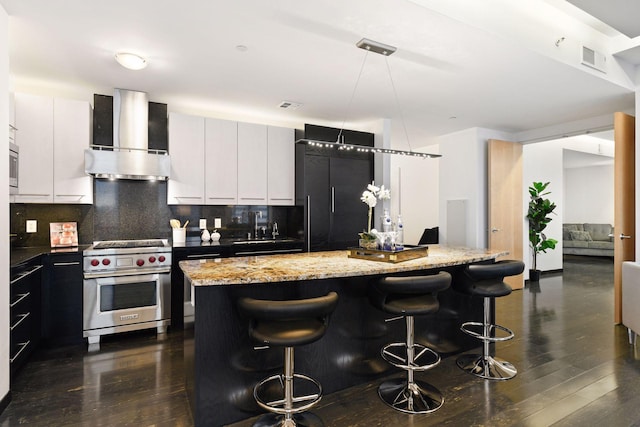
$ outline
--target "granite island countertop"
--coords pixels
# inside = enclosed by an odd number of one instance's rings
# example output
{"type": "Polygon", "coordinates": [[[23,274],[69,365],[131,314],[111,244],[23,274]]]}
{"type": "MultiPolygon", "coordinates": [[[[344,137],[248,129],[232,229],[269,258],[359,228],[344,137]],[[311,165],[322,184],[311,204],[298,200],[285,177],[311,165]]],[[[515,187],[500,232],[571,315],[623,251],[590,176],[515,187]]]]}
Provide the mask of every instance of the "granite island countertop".
{"type": "Polygon", "coordinates": [[[195,260],[181,261],[179,265],[188,280],[195,286],[235,285],[310,280],[349,277],[367,275],[387,274],[455,266],[493,259],[508,254],[504,251],[491,251],[483,249],[455,248],[437,245],[431,245],[428,256],[398,263],[388,263],[376,261],[349,258],[347,250],[260,256],[239,257],[210,260],[195,260]]]}

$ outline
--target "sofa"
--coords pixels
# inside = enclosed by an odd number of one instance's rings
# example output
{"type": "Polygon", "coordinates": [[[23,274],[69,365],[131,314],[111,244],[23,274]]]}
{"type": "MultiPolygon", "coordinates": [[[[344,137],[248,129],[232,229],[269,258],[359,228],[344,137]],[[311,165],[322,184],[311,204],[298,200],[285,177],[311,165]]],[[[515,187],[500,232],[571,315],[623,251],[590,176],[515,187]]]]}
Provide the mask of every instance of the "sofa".
{"type": "Polygon", "coordinates": [[[614,253],[613,227],[609,224],[573,223],[567,223],[563,225],[563,254],[576,255],[604,256],[613,257],[614,253]]]}

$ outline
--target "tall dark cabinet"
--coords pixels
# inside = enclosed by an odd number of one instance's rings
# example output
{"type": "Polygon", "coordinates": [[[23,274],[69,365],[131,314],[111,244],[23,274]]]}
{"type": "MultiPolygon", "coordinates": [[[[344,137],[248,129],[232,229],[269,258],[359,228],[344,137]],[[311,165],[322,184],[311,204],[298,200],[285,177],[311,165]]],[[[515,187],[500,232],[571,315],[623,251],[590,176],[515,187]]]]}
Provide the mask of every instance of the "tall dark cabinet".
{"type": "MultiPolygon", "coordinates": [[[[367,228],[367,206],[359,199],[368,183],[372,182],[374,174],[373,154],[316,147],[299,143],[296,146],[296,204],[304,207],[305,249],[312,251],[345,249],[357,245],[358,233],[367,228]]],[[[336,142],[340,129],[305,124],[304,138],[323,141],[336,142]]],[[[371,133],[343,130],[344,143],[368,146],[374,146],[374,137],[371,133]]]]}

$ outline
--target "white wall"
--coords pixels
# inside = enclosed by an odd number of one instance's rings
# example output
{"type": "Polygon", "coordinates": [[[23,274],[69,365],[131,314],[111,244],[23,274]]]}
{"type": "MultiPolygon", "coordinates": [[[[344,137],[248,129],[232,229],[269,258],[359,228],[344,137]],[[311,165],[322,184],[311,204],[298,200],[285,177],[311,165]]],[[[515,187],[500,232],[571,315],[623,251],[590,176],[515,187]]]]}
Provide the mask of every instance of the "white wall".
{"type": "MultiPolygon", "coordinates": [[[[398,212],[401,212],[403,221],[405,244],[417,244],[425,228],[430,228],[439,225],[439,181],[440,159],[423,159],[415,157],[395,155],[390,157],[390,180],[392,193],[391,204],[391,214],[395,222],[398,212]]],[[[435,145],[415,150],[415,151],[439,154],[439,147],[435,145]]]]}
{"type": "MultiPolygon", "coordinates": [[[[0,162],[0,206],[6,207],[0,211],[0,277],[5,277],[0,282],[0,399],[4,398],[9,391],[9,313],[8,309],[9,303],[9,226],[8,163],[5,158],[5,162],[0,162]]],[[[8,46],[8,17],[6,12],[0,4],[0,53],[0,100],[0,129],[8,130],[9,91],[9,69],[8,46]]],[[[0,152],[8,154],[8,140],[5,132],[5,137],[0,139],[0,152]]]]}
{"type": "Polygon", "coordinates": [[[486,248],[487,244],[487,140],[492,139],[510,140],[510,135],[506,133],[488,129],[478,128],[471,128],[466,130],[443,136],[438,139],[441,154],[439,179],[440,197],[439,203],[440,235],[442,245],[447,243],[447,230],[462,226],[466,228],[466,239],[465,246],[472,248],[486,248]],[[465,224],[447,224],[447,201],[466,200],[465,224]]]}
{"type": "Polygon", "coordinates": [[[613,165],[604,165],[587,167],[569,168],[564,170],[564,210],[563,223],[603,223],[614,224],[614,170],[613,165]]]}
{"type": "MultiPolygon", "coordinates": [[[[564,213],[564,191],[563,146],[558,140],[526,145],[523,148],[523,188],[523,211],[526,215],[528,208],[528,188],[532,182],[550,182],[547,190],[551,192],[547,197],[557,205],[553,219],[548,225],[545,233],[548,238],[554,238],[559,242],[555,249],[539,254],[537,268],[544,271],[562,269],[563,265],[562,250],[562,225],[564,213]]],[[[531,252],[528,242],[528,222],[524,218],[525,224],[523,231],[523,254],[527,272],[531,265],[531,252]]]]}

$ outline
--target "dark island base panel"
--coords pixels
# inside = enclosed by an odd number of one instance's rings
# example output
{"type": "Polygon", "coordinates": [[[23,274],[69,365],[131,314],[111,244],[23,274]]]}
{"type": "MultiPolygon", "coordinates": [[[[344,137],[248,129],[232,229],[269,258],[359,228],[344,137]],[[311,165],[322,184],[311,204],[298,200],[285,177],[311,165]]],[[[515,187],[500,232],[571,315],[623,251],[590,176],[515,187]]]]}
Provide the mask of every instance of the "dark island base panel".
{"type": "MultiPolygon", "coordinates": [[[[248,335],[246,320],[242,319],[236,308],[238,298],[246,296],[267,299],[292,299],[319,296],[335,290],[340,296],[337,308],[332,316],[328,332],[321,340],[295,349],[295,372],[306,374],[320,381],[325,395],[393,373],[393,368],[380,357],[380,350],[386,344],[392,342],[404,342],[405,326],[403,319],[385,322],[389,316],[373,307],[369,302],[367,291],[373,276],[363,277],[254,285],[218,286],[196,286],[196,312],[194,329],[185,332],[185,353],[186,386],[196,426],[220,426],[252,417],[263,412],[256,404],[252,395],[254,385],[263,378],[282,371],[284,351],[280,348],[256,350],[248,335]]],[[[436,315],[416,317],[416,342],[430,346],[444,357],[478,347],[478,342],[460,331],[461,322],[472,320],[482,321],[482,299],[473,299],[456,293],[450,289],[439,294],[440,310],[436,315]]],[[[459,268],[444,269],[455,276],[459,268]]]]}

